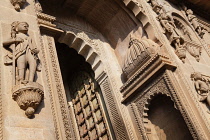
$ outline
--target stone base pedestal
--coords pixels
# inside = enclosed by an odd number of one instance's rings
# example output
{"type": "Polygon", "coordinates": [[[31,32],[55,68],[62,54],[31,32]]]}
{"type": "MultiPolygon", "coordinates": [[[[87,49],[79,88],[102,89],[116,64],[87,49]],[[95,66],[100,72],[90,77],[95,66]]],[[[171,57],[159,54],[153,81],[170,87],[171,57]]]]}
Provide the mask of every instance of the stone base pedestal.
{"type": "Polygon", "coordinates": [[[12,96],[12,97],[17,103],[21,109],[25,110],[25,115],[29,118],[31,118],[34,114],[36,109],[43,99],[44,95],[43,86],[35,82],[30,82],[26,84],[15,85],[12,90],[13,95],[12,96]]]}

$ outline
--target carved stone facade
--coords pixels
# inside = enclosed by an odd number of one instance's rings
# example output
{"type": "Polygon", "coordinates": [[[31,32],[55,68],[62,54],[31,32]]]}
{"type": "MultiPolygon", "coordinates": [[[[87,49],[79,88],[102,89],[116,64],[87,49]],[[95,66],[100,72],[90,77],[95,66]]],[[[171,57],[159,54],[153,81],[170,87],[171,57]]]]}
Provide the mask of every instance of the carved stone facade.
{"type": "Polygon", "coordinates": [[[210,37],[210,6],[205,0],[196,1],[190,0],[183,1],[172,0],[79,0],[0,0],[1,11],[0,28],[0,64],[0,140],[77,140],[81,139],[88,140],[182,140],[191,139],[206,140],[210,139],[210,37]]]}

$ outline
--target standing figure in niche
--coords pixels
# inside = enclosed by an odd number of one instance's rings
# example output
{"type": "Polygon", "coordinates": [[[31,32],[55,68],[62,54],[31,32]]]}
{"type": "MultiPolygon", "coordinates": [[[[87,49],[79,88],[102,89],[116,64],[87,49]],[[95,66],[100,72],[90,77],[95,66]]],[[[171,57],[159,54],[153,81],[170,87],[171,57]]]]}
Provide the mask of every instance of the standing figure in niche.
{"type": "MultiPolygon", "coordinates": [[[[206,102],[208,107],[210,107],[210,92],[209,94],[210,89],[208,83],[207,85],[207,81],[206,81],[202,78],[202,74],[198,72],[194,72],[196,73],[192,74],[192,76],[191,76],[194,80],[195,81],[194,84],[199,97],[199,101],[202,102],[206,102]]],[[[208,113],[210,113],[209,110],[208,113]]]]}
{"type": "Polygon", "coordinates": [[[34,80],[35,73],[37,68],[38,58],[37,53],[38,55],[39,51],[33,43],[32,39],[28,34],[28,30],[29,26],[28,23],[24,22],[19,22],[17,21],[12,23],[11,38],[3,42],[3,46],[7,48],[5,49],[12,49],[13,53],[13,58],[12,56],[13,62],[13,66],[15,70],[13,71],[15,75],[16,80],[20,82],[21,84],[25,84],[29,82],[33,82],[34,80]],[[29,72],[28,76],[27,73],[27,69],[29,72]],[[8,48],[11,46],[13,46],[13,48],[8,48]],[[17,67],[17,72],[16,70],[17,67]]]}
{"type": "Polygon", "coordinates": [[[192,14],[194,13],[193,12],[191,9],[187,9],[189,10],[186,10],[186,12],[188,19],[194,28],[195,30],[202,39],[204,34],[205,34],[204,30],[203,26],[202,28],[198,22],[198,20],[196,16],[192,14]]]}

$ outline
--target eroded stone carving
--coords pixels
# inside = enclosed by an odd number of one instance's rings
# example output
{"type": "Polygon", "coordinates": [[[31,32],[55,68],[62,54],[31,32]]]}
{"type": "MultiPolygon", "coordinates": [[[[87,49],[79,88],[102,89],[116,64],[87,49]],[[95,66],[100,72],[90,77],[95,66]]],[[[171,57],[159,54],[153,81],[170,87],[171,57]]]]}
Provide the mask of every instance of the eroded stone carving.
{"type": "Polygon", "coordinates": [[[16,11],[20,11],[21,7],[26,3],[26,0],[10,0],[16,11]]]}
{"type": "Polygon", "coordinates": [[[204,34],[205,34],[205,31],[204,27],[201,26],[198,21],[197,17],[194,15],[192,10],[190,9],[186,9],[185,12],[190,23],[191,23],[195,30],[202,39],[204,34]]]}
{"type": "Polygon", "coordinates": [[[41,5],[38,0],[36,0],[35,4],[35,8],[36,12],[40,12],[39,13],[43,12],[42,6],[41,5]]]}
{"type": "Polygon", "coordinates": [[[42,86],[35,82],[35,76],[36,70],[40,70],[40,62],[38,56],[39,51],[36,47],[32,39],[28,34],[28,27],[29,27],[28,23],[16,21],[12,23],[11,36],[11,37],[3,42],[3,44],[4,48],[8,50],[9,53],[5,56],[5,64],[8,65],[12,64],[13,66],[13,84],[14,86],[12,91],[13,93],[13,99],[18,102],[18,104],[22,109],[26,110],[26,114],[28,117],[32,117],[37,106],[41,101],[42,98],[43,100],[43,91],[42,86]],[[26,94],[23,93],[27,93],[27,98],[26,95],[26,94]]]}
{"type": "MultiPolygon", "coordinates": [[[[194,82],[194,85],[196,90],[198,94],[199,101],[202,102],[206,103],[208,107],[209,108],[210,106],[210,89],[209,85],[210,81],[210,77],[206,77],[204,76],[199,72],[195,72],[191,74],[191,77],[194,82]]],[[[210,113],[210,112],[208,109],[208,113],[210,113]]]]}
{"type": "Polygon", "coordinates": [[[142,66],[144,62],[146,62],[150,57],[151,59],[151,55],[153,55],[157,52],[154,50],[158,48],[158,44],[157,44],[153,41],[149,39],[144,38],[140,39],[139,39],[132,37],[131,36],[129,44],[129,48],[127,52],[127,54],[124,62],[123,71],[127,78],[131,76],[135,71],[137,69],[141,66],[142,66]]]}

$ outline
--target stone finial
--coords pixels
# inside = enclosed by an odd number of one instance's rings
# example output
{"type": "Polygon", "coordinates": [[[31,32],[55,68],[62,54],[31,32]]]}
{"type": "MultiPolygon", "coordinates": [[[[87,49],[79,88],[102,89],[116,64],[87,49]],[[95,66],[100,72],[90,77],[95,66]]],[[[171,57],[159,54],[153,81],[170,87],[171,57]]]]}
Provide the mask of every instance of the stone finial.
{"type": "Polygon", "coordinates": [[[21,7],[26,3],[26,0],[10,0],[16,11],[20,11],[21,7]]]}

